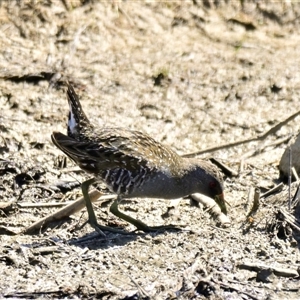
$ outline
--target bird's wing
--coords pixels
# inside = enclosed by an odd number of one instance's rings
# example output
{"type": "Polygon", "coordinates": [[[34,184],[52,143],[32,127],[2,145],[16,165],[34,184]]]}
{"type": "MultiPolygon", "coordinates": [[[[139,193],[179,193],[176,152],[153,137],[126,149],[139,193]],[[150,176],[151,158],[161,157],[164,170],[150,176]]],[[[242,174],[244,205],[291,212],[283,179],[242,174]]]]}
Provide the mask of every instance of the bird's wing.
{"type": "Polygon", "coordinates": [[[140,132],[121,129],[115,129],[106,128],[96,133],[80,142],[59,132],[53,132],[51,137],[54,144],[73,160],[83,169],[88,172],[94,173],[101,170],[124,169],[131,171],[136,171],[141,168],[154,169],[158,169],[162,167],[168,170],[180,157],[171,150],[158,143],[150,137],[140,132]]]}
{"type": "Polygon", "coordinates": [[[122,154],[130,157],[134,157],[138,161],[143,160],[147,161],[148,165],[154,167],[158,167],[160,166],[171,167],[179,161],[182,158],[169,148],[163,145],[144,133],[138,131],[134,131],[122,128],[105,128],[101,130],[101,134],[97,134],[100,143],[111,149],[118,149],[122,154]]]}

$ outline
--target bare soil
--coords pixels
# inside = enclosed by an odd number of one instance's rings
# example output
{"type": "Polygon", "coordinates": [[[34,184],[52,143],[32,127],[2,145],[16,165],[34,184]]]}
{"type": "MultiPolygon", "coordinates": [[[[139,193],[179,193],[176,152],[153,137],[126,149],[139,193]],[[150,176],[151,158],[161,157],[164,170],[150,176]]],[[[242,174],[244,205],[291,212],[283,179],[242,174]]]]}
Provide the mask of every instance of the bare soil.
{"type": "MultiPolygon", "coordinates": [[[[93,1],[47,0],[5,1],[0,1],[0,188],[0,298],[131,299],[300,299],[299,272],[300,268],[298,219],[300,215],[296,200],[288,210],[288,189],[285,185],[282,192],[261,198],[258,209],[250,215],[254,188],[258,188],[262,194],[280,183],[278,163],[291,137],[299,132],[299,118],[290,121],[262,141],[255,141],[203,154],[201,158],[215,157],[236,171],[238,176],[225,176],[225,196],[230,205],[228,215],[231,220],[230,227],[219,226],[208,210],[191,204],[190,200],[135,199],[121,204],[123,210],[151,225],[174,224],[185,225],[183,232],[169,230],[148,234],[134,232],[129,235],[107,233],[105,238],[101,237],[88,225],[81,227],[88,217],[85,209],[32,235],[17,234],[36,221],[58,209],[45,205],[66,203],[81,197],[80,183],[88,178],[52,144],[50,136],[53,131],[65,132],[68,109],[63,81],[68,80],[74,84],[86,113],[94,124],[127,127],[146,132],[157,140],[170,146],[181,155],[260,136],[299,110],[300,84],[300,5],[293,1],[185,1],[93,1]]],[[[110,201],[95,205],[99,223],[131,231],[135,228],[111,215],[108,210],[110,201]]],[[[292,196],[296,189],[295,183],[292,187],[292,196]]]]}

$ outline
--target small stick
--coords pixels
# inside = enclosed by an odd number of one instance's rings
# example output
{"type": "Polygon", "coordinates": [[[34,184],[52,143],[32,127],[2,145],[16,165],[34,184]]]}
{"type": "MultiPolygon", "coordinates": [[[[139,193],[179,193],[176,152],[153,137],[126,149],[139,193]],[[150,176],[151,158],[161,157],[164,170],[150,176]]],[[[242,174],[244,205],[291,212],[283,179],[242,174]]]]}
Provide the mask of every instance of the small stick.
{"type": "MultiPolygon", "coordinates": [[[[85,206],[85,201],[83,197],[81,197],[81,198],[74,202],[66,206],[52,214],[49,215],[39,220],[33,224],[31,225],[21,232],[23,234],[31,234],[36,231],[40,229],[41,227],[45,227],[48,223],[62,219],[71,215],[84,208],[85,206]]],[[[95,202],[99,197],[103,195],[102,193],[95,189],[89,193],[89,194],[91,202],[95,202]]]]}
{"type": "Polygon", "coordinates": [[[299,201],[300,188],[300,184],[298,184],[297,188],[292,200],[292,203],[296,204],[298,206],[300,202],[299,201]]]}
{"type": "Polygon", "coordinates": [[[250,208],[249,210],[250,204],[251,203],[253,198],[254,198],[254,188],[251,186],[248,193],[246,208],[248,212],[249,211],[247,214],[248,216],[250,213],[250,208]]]}
{"type": "Polygon", "coordinates": [[[289,269],[280,267],[276,267],[265,265],[259,263],[245,262],[247,263],[242,263],[237,265],[237,268],[240,269],[258,272],[265,269],[269,269],[273,271],[276,276],[289,277],[298,277],[299,275],[296,269],[289,269]]]}
{"type": "Polygon", "coordinates": [[[291,209],[291,177],[292,171],[291,173],[292,163],[292,151],[290,145],[289,147],[289,174],[288,178],[289,192],[289,198],[288,207],[290,211],[291,209]]]}
{"type": "Polygon", "coordinates": [[[295,113],[283,121],[278,123],[263,134],[256,137],[254,137],[240,141],[235,142],[218,146],[209,148],[207,149],[194,152],[182,155],[180,156],[185,157],[194,157],[201,154],[214,152],[218,150],[226,149],[230,148],[255,141],[261,141],[265,139],[270,135],[274,134],[275,133],[282,127],[295,118],[299,115],[300,115],[300,110],[295,113]]]}
{"type": "Polygon", "coordinates": [[[141,295],[142,296],[138,298],[143,298],[150,299],[150,298],[149,294],[145,291],[145,289],[137,283],[138,282],[134,280],[132,276],[130,276],[126,271],[126,274],[131,281],[136,287],[141,295]]]}
{"type": "Polygon", "coordinates": [[[268,147],[275,147],[290,140],[292,138],[293,134],[288,134],[290,135],[285,136],[270,143],[264,145],[263,149],[262,150],[268,147]]]}
{"type": "Polygon", "coordinates": [[[245,153],[242,156],[243,159],[251,157],[256,155],[260,153],[262,153],[262,151],[269,147],[273,147],[281,144],[285,142],[291,138],[291,135],[284,137],[275,141],[272,143],[267,144],[264,142],[259,145],[254,151],[252,150],[245,153]]]}
{"type": "Polygon", "coordinates": [[[219,150],[231,148],[233,147],[247,143],[249,143],[253,141],[257,141],[259,139],[257,138],[252,138],[248,139],[231,143],[218,146],[213,147],[198,151],[186,154],[180,155],[183,157],[194,157],[203,154],[207,153],[211,153],[219,150]]]}
{"type": "Polygon", "coordinates": [[[286,222],[290,224],[293,228],[300,232],[300,228],[297,223],[298,223],[294,216],[293,216],[288,212],[287,212],[282,208],[279,209],[280,213],[284,216],[286,222]]]}
{"type": "Polygon", "coordinates": [[[74,201],[69,201],[67,202],[56,202],[38,203],[31,203],[27,202],[23,203],[18,203],[17,206],[21,208],[38,208],[43,207],[41,208],[54,207],[63,207],[72,203],[74,203],[74,201]]]}
{"type": "Polygon", "coordinates": [[[256,212],[258,210],[260,202],[259,199],[260,201],[260,189],[258,188],[256,188],[254,192],[254,197],[253,208],[253,212],[256,212]]]}
{"type": "Polygon", "coordinates": [[[292,169],[292,174],[297,182],[299,181],[299,177],[295,168],[293,166],[292,169]]]}
{"type": "MultiPolygon", "coordinates": [[[[54,207],[64,207],[71,204],[74,204],[74,201],[69,201],[65,202],[56,202],[38,203],[29,203],[31,202],[18,203],[17,206],[21,208],[38,208],[43,207],[41,208],[54,207]]],[[[107,195],[103,195],[98,199],[96,200],[103,201],[110,200],[115,198],[115,195],[111,194],[107,195]]],[[[1,207],[1,201],[0,203],[0,209],[1,207]]]]}
{"type": "Polygon", "coordinates": [[[284,185],[285,184],[281,183],[279,184],[273,188],[267,191],[261,195],[261,198],[264,198],[278,191],[281,191],[283,189],[284,185]]]}
{"type": "Polygon", "coordinates": [[[230,177],[234,177],[238,176],[238,173],[234,170],[228,166],[218,160],[214,158],[210,158],[209,160],[222,170],[222,172],[226,175],[230,177]]]}
{"type": "Polygon", "coordinates": [[[240,174],[244,171],[245,167],[245,162],[243,158],[240,160],[239,171],[238,173],[240,174]]]}
{"type": "Polygon", "coordinates": [[[248,213],[247,217],[251,216],[256,213],[259,207],[260,201],[259,202],[260,198],[260,192],[259,188],[255,188],[254,193],[254,198],[253,196],[254,200],[252,206],[249,213],[248,213]]]}
{"type": "Polygon", "coordinates": [[[85,172],[77,166],[73,166],[75,167],[71,167],[65,168],[60,170],[61,173],[72,173],[70,172],[78,173],[85,172]]]}
{"type": "Polygon", "coordinates": [[[136,287],[138,290],[138,291],[140,294],[138,298],[139,299],[150,299],[150,297],[143,287],[139,285],[135,279],[129,274],[128,273],[127,269],[125,269],[125,268],[119,259],[120,258],[116,255],[113,255],[114,259],[115,262],[116,260],[119,266],[126,275],[136,287]]]}
{"type": "Polygon", "coordinates": [[[213,279],[212,280],[213,282],[220,285],[220,287],[227,288],[225,289],[230,289],[236,292],[238,293],[236,294],[243,294],[252,299],[253,300],[258,300],[260,299],[247,292],[243,291],[238,288],[228,284],[226,284],[222,282],[217,281],[213,279]]]}

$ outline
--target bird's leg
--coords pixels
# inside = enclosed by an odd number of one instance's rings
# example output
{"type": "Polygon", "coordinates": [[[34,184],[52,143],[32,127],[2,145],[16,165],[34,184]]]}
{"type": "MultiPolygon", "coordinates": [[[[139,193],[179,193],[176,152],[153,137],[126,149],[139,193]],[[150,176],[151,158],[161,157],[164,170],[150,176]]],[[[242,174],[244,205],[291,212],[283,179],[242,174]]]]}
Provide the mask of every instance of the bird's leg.
{"type": "Polygon", "coordinates": [[[105,236],[105,235],[102,231],[102,230],[116,233],[125,234],[131,234],[131,233],[116,229],[111,227],[99,225],[97,221],[95,213],[88,193],[90,185],[91,185],[96,182],[96,178],[91,178],[82,183],[81,187],[88,213],[88,221],[90,224],[100,235],[105,236]]]}
{"type": "Polygon", "coordinates": [[[101,230],[99,227],[99,225],[97,222],[96,216],[88,193],[90,185],[91,185],[96,182],[95,178],[91,178],[82,183],[81,187],[82,189],[82,193],[85,201],[86,207],[88,212],[89,220],[88,220],[90,224],[100,235],[105,236],[105,235],[101,230]]]}
{"type": "Polygon", "coordinates": [[[163,229],[172,229],[181,230],[180,228],[173,225],[153,226],[149,226],[141,221],[130,216],[122,212],[118,209],[118,206],[121,201],[121,199],[118,195],[118,198],[115,200],[114,201],[110,207],[110,212],[114,214],[116,216],[122,219],[135,226],[139,230],[141,230],[145,232],[150,232],[157,231],[163,229]]]}
{"type": "Polygon", "coordinates": [[[89,194],[88,193],[90,185],[91,185],[96,182],[94,177],[83,182],[81,186],[83,195],[86,205],[88,211],[89,219],[90,222],[97,223],[96,218],[92,204],[90,200],[89,194]]]}

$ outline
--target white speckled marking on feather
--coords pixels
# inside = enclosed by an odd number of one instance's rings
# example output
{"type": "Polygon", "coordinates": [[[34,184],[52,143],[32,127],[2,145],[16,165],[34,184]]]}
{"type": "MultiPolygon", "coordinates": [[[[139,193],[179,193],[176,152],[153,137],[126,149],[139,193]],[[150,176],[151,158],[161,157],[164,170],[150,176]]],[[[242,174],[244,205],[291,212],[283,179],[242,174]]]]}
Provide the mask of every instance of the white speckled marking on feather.
{"type": "Polygon", "coordinates": [[[73,113],[72,107],[70,104],[70,110],[68,124],[69,129],[72,134],[73,134],[77,133],[75,131],[76,125],[77,127],[77,123],[73,113]]]}

